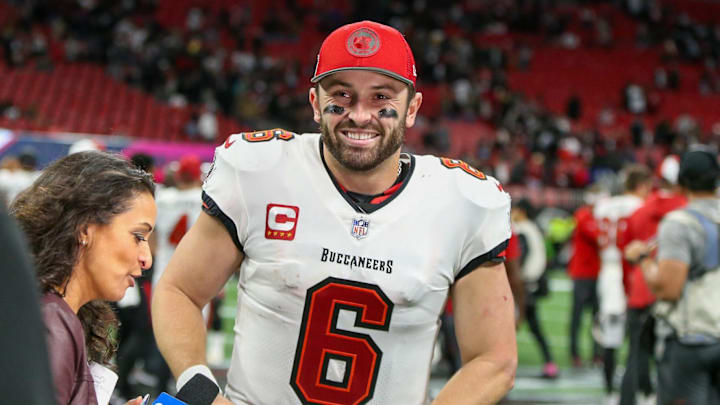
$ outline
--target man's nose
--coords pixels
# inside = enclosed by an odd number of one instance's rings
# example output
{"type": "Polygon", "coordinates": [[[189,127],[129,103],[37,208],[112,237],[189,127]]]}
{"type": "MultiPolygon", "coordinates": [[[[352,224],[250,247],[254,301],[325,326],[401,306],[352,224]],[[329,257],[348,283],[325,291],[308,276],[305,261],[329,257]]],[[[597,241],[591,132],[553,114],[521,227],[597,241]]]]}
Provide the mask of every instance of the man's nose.
{"type": "Polygon", "coordinates": [[[371,121],[372,117],[372,110],[368,106],[361,102],[357,102],[354,106],[350,107],[350,111],[348,116],[353,122],[359,126],[365,126],[371,121]]]}

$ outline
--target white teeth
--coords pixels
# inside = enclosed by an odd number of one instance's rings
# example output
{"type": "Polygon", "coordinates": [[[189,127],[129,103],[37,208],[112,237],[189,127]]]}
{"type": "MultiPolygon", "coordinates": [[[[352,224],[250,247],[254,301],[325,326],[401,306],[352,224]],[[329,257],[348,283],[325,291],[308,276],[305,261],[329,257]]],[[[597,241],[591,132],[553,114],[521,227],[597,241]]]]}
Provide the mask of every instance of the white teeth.
{"type": "Polygon", "coordinates": [[[370,139],[375,136],[373,135],[375,134],[361,133],[353,133],[347,132],[345,135],[351,139],[358,140],[365,140],[370,139]]]}

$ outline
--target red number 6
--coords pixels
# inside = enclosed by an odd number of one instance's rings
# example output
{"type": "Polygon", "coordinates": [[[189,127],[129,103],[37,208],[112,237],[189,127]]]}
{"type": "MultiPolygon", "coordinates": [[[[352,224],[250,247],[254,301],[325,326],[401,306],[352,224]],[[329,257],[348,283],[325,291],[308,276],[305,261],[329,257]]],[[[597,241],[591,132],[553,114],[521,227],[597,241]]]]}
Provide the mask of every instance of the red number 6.
{"type": "Polygon", "coordinates": [[[378,286],[330,277],[308,289],[290,384],[303,404],[320,404],[324,405],[345,404],[364,404],[372,398],[383,353],[369,335],[343,330],[337,328],[338,316],[341,309],[356,312],[355,327],[388,331],[393,308],[393,304],[378,286]],[[328,369],[332,361],[345,363],[345,370],[342,381],[328,379],[328,369]]]}

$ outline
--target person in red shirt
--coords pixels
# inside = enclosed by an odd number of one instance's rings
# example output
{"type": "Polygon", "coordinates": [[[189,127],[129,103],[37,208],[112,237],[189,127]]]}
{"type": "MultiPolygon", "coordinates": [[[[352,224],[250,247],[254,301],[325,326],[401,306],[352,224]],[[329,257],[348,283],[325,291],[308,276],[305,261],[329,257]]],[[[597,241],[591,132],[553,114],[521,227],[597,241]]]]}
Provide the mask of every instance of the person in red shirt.
{"type": "MultiPolygon", "coordinates": [[[[588,189],[585,196],[586,205],[582,206],[575,211],[574,216],[576,226],[571,239],[572,253],[568,265],[568,273],[573,282],[573,306],[571,314],[570,331],[570,352],[574,367],[580,367],[582,363],[578,348],[578,337],[583,311],[590,307],[594,318],[598,310],[597,286],[597,279],[600,267],[598,239],[598,227],[593,214],[593,204],[599,199],[609,194],[596,186],[588,189]]],[[[594,341],[593,348],[594,359],[598,359],[600,355],[599,346],[594,341]]]]}
{"type": "MultiPolygon", "coordinates": [[[[655,297],[651,292],[644,278],[640,267],[632,264],[629,269],[626,280],[626,289],[628,296],[628,332],[630,343],[626,364],[626,371],[623,377],[621,388],[620,405],[635,405],[636,391],[641,390],[648,397],[653,391],[652,383],[650,377],[650,361],[653,356],[652,345],[643,344],[641,337],[643,329],[653,326],[644,324],[652,321],[651,306],[655,301],[655,297]]],[[[640,240],[650,244],[656,236],[658,226],[664,215],[687,204],[687,198],[681,193],[676,184],[679,170],[679,159],[675,156],[668,156],[658,168],[657,174],[661,185],[628,220],[625,232],[621,239],[622,249],[633,240],[640,240]]]]}

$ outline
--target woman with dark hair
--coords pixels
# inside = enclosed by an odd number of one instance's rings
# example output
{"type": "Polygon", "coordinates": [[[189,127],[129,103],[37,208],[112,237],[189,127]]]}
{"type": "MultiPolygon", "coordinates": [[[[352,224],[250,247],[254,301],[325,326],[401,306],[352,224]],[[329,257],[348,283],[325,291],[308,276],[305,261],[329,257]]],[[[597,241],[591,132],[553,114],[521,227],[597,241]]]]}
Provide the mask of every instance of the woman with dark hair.
{"type": "MultiPolygon", "coordinates": [[[[102,152],[91,151],[69,155],[51,164],[29,189],[20,194],[11,207],[11,211],[26,234],[35,263],[42,299],[43,314],[57,400],[60,405],[96,405],[97,399],[88,361],[107,366],[116,350],[114,336],[118,325],[114,313],[107,302],[120,300],[142,270],[150,267],[152,259],[147,240],[153,229],[156,216],[154,197],[154,184],[150,175],[137,169],[122,158],[102,152]]],[[[139,405],[140,399],[136,398],[126,405],[139,405]]]]}

